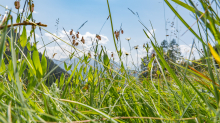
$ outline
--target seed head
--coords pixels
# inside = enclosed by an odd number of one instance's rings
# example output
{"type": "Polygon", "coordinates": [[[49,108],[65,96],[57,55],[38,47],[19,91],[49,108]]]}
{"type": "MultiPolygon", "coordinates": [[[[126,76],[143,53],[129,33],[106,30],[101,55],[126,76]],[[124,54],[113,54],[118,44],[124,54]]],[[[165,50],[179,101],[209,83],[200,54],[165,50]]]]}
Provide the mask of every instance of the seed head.
{"type": "Polygon", "coordinates": [[[19,9],[20,7],[20,2],[19,1],[15,1],[15,3],[14,4],[16,9],[19,9]]]}
{"type": "Polygon", "coordinates": [[[125,55],[128,56],[130,54],[126,52],[125,51],[125,55]]]}
{"type": "Polygon", "coordinates": [[[97,34],[96,37],[97,39],[101,40],[101,36],[97,34]]]}
{"type": "Polygon", "coordinates": [[[72,39],[75,39],[75,35],[74,36],[73,34],[72,39]]]}
{"type": "Polygon", "coordinates": [[[89,58],[91,58],[91,53],[89,51],[88,54],[89,58]]]}
{"type": "Polygon", "coordinates": [[[75,46],[78,46],[78,42],[77,43],[76,41],[75,46]]]}
{"type": "Polygon", "coordinates": [[[118,30],[116,33],[116,39],[118,40],[120,33],[118,30]]]}
{"type": "Polygon", "coordinates": [[[74,38],[72,44],[73,45],[75,45],[76,42],[74,38]]]}
{"type": "Polygon", "coordinates": [[[123,32],[125,31],[121,30],[121,34],[125,33],[123,32]]]}
{"type": "Polygon", "coordinates": [[[71,36],[73,33],[73,29],[71,29],[70,34],[71,36]]]}
{"type": "Polygon", "coordinates": [[[79,38],[79,34],[77,32],[76,37],[79,38]]]}
{"type": "Polygon", "coordinates": [[[53,59],[54,57],[57,53],[54,53],[52,57],[53,59]]]}
{"type": "Polygon", "coordinates": [[[151,58],[155,57],[155,53],[153,53],[151,57],[153,57],[151,58]]]}
{"type": "Polygon", "coordinates": [[[112,51],[111,57],[115,56],[114,55],[112,51]]]}
{"type": "Polygon", "coordinates": [[[85,43],[85,41],[83,37],[82,37],[81,41],[84,45],[85,43]]]}

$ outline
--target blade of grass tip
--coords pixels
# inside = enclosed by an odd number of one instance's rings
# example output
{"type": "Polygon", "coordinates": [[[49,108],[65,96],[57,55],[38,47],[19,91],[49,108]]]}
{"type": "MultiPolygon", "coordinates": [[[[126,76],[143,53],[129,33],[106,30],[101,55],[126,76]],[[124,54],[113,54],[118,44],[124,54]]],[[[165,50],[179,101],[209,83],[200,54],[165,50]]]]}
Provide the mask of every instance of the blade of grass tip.
{"type": "Polygon", "coordinates": [[[64,102],[76,104],[89,108],[89,109],[94,111],[107,118],[112,122],[117,123],[117,121],[116,121],[106,114],[100,111],[99,110],[85,104],[78,102],[64,99],[56,99],[56,100],[64,102]]]}
{"type": "Polygon", "coordinates": [[[197,95],[195,95],[189,103],[183,112],[180,118],[181,119],[182,119],[187,110],[191,105],[192,101],[194,100],[197,95]]]}
{"type": "Polygon", "coordinates": [[[107,3],[109,12],[110,22],[111,22],[112,34],[114,42],[115,47],[118,55],[119,55],[119,54],[116,43],[115,38],[113,26],[112,18],[109,4],[108,0],[107,1],[107,3]]]}

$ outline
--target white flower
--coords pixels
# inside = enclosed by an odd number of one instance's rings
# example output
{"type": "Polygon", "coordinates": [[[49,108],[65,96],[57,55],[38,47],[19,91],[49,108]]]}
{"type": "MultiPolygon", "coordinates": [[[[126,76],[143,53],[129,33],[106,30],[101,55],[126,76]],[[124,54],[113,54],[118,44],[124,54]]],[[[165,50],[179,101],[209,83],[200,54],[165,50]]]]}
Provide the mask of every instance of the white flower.
{"type": "Polygon", "coordinates": [[[22,61],[20,60],[22,59],[18,59],[18,62],[22,61]]]}
{"type": "Polygon", "coordinates": [[[130,41],[129,40],[132,38],[128,37],[130,38],[126,38],[126,40],[130,41]]]}
{"type": "Polygon", "coordinates": [[[7,11],[8,7],[8,6],[5,7],[7,11]]]}

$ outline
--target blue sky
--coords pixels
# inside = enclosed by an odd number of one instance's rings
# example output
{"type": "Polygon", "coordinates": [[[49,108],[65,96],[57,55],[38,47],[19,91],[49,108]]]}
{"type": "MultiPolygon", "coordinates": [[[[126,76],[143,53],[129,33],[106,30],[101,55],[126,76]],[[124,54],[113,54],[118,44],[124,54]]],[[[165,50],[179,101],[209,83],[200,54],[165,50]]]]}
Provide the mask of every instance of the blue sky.
{"type": "MultiPolygon", "coordinates": [[[[177,29],[179,30],[177,34],[179,37],[179,44],[181,48],[182,54],[187,56],[187,54],[183,52],[189,50],[194,37],[189,30],[184,36],[181,36],[187,29],[178,19],[163,1],[164,0],[109,0],[113,20],[114,30],[120,29],[121,23],[124,33],[121,37],[123,51],[129,52],[129,46],[125,38],[131,37],[130,43],[132,47],[133,46],[139,45],[139,56],[140,58],[146,55],[142,48],[143,43],[149,42],[149,39],[145,35],[143,31],[144,27],[138,22],[138,18],[131,13],[128,9],[129,8],[135,12],[138,12],[139,16],[146,27],[152,30],[150,23],[151,20],[156,36],[156,38],[159,43],[165,39],[169,41],[173,38],[171,32],[177,29]],[[166,37],[166,33],[165,22],[171,22],[167,23],[167,34],[171,36],[166,37]],[[170,23],[174,21],[174,25],[172,28],[170,23]]],[[[79,48],[84,49],[91,47],[91,41],[89,44],[89,37],[93,37],[98,34],[101,28],[109,14],[106,0],[39,0],[35,0],[34,2],[35,6],[34,11],[35,9],[34,17],[36,22],[40,22],[49,25],[45,29],[52,33],[56,34],[56,19],[60,18],[59,19],[58,32],[58,36],[62,37],[65,40],[69,40],[63,31],[62,33],[63,28],[68,31],[72,29],[75,31],[81,26],[81,24],[88,20],[88,21],[79,31],[82,36],[87,37],[86,40],[87,45],[83,46],[79,46],[79,48]]],[[[110,21],[108,20],[102,30],[101,34],[103,39],[104,40],[99,42],[106,47],[109,52],[115,51],[112,35],[110,21]]],[[[191,25],[196,21],[190,16],[190,12],[175,4],[171,2],[181,15],[185,18],[189,25],[191,25]]],[[[47,46],[48,54],[50,56],[56,52],[61,55],[56,55],[55,59],[58,59],[66,57],[55,43],[47,46]]],[[[8,6],[9,10],[11,7],[13,11],[17,11],[14,7],[14,0],[1,0],[0,4],[4,6],[8,6]]],[[[43,32],[43,38],[46,43],[52,41],[51,36],[44,31],[43,32]]],[[[38,35],[39,47],[43,45],[38,28],[36,32],[38,35]]],[[[4,14],[5,9],[0,6],[0,13],[4,14]]],[[[136,51],[132,49],[132,56],[136,58],[136,51]]],[[[23,6],[24,0],[21,0],[21,9],[23,6]]],[[[66,48],[65,44],[60,41],[59,43],[66,48]]]]}

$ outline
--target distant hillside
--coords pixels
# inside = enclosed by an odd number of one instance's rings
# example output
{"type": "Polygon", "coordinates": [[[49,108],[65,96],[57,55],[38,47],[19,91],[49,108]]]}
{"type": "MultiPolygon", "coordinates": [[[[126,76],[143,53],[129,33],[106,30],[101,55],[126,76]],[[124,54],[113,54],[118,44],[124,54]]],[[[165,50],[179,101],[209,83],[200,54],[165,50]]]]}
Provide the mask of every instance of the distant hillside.
{"type": "MultiPolygon", "coordinates": [[[[46,83],[49,87],[54,81],[55,83],[56,78],[59,78],[60,77],[62,73],[66,73],[66,71],[60,67],[59,66],[50,74],[51,75],[47,78],[46,83]]],[[[47,57],[46,56],[47,62],[47,68],[48,72],[52,70],[53,68],[57,66],[56,62],[55,64],[54,61],[47,57]]],[[[5,54],[10,57],[11,57],[11,51],[7,50],[6,49],[5,54]]],[[[27,47],[24,47],[24,51],[23,51],[26,56],[28,51],[27,47]]],[[[10,32],[9,30],[7,35],[10,37],[11,35],[11,30],[10,32]]],[[[19,59],[21,58],[21,54],[19,51],[18,57],[19,59]]],[[[39,56],[41,61],[42,55],[39,51],[39,56]]],[[[6,59],[5,58],[5,62],[7,65],[9,61],[6,59]]],[[[19,37],[18,33],[17,36],[19,37]]],[[[10,42],[8,41],[7,41],[8,43],[10,42]]]]}

